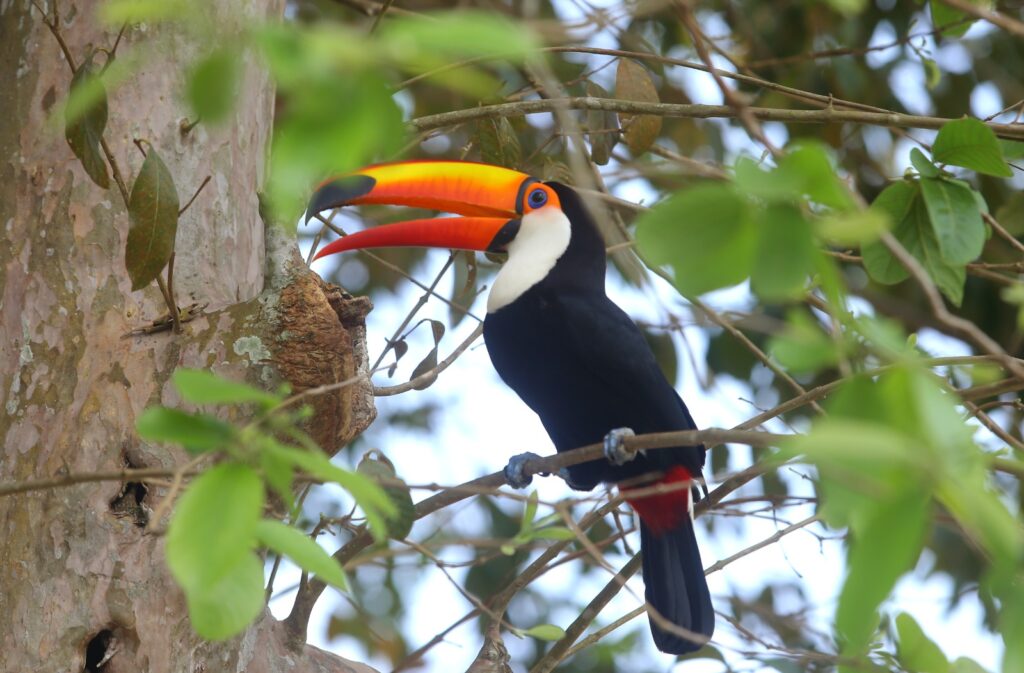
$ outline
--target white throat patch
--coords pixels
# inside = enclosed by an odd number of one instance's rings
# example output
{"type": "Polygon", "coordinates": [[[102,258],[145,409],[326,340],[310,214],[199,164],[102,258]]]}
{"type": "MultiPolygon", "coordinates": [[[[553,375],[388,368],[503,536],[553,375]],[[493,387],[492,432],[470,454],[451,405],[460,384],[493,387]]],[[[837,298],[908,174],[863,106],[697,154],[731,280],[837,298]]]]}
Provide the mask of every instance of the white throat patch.
{"type": "Polygon", "coordinates": [[[514,301],[548,274],[569,246],[571,227],[569,220],[559,208],[549,206],[530,213],[522,217],[519,231],[508,247],[508,259],[497,275],[488,297],[487,308],[488,313],[493,313],[514,301]]]}

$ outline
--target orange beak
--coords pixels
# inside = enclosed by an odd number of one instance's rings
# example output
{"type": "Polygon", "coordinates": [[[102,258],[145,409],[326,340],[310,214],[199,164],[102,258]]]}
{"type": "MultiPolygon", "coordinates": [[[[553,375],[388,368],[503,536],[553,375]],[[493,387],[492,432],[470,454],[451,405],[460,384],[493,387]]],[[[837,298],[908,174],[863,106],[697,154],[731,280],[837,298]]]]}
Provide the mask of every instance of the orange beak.
{"type": "Polygon", "coordinates": [[[307,222],[320,211],[350,205],[374,204],[397,205],[430,209],[456,214],[463,217],[420,219],[393,223],[360,231],[333,242],[320,250],[314,259],[349,250],[373,247],[419,246],[488,251],[502,250],[514,237],[519,227],[525,191],[538,180],[510,169],[479,163],[451,161],[408,161],[371,166],[351,174],[328,180],[319,186],[307,206],[307,222]]]}

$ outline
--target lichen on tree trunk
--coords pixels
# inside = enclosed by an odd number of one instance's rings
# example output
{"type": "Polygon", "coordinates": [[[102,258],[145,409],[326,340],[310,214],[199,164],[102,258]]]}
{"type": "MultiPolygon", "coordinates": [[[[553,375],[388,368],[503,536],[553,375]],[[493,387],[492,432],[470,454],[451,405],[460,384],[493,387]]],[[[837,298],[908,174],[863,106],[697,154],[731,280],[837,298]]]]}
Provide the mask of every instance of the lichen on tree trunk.
{"type": "MultiPolygon", "coordinates": [[[[268,387],[287,381],[296,391],[353,377],[367,370],[362,319],[370,307],[321,282],[298,258],[293,236],[266,226],[260,216],[257,189],[262,183],[274,101],[272,85],[252,54],[243,69],[242,103],[227,124],[181,132],[180,122],[188,113],[178,100],[185,68],[203,49],[172,26],[128,27],[119,50],[166,48],[111,94],[107,141],[129,184],[142,159],[131,140],[143,137],[161,152],[183,194],[190,194],[207,174],[213,180],[178,223],[176,274],[180,302],[209,302],[209,308],[180,334],[123,335],[165,310],[156,287],[133,293],[122,261],[129,220],[117,189],[102,190],[90,180],[60,134],[47,123],[56,103],[66,94],[71,74],[60,50],[29,1],[0,2],[0,164],[0,395],[1,481],[132,467],[173,467],[188,460],[182,451],[139,441],[134,420],[148,405],[181,403],[168,379],[176,367],[196,367],[268,387]]],[[[242,635],[224,643],[205,643],[190,630],[184,599],[165,568],[161,535],[145,533],[145,520],[167,489],[120,483],[93,483],[0,498],[0,646],[4,670],[79,671],[107,656],[102,671],[369,671],[365,667],[308,647],[302,652],[289,651],[280,626],[268,613],[242,635]]],[[[369,381],[316,398],[312,434],[331,454],[366,427],[375,415],[369,381]]],[[[61,2],[61,31],[78,60],[89,47],[109,47],[116,35],[96,20],[96,1],[61,2]]],[[[283,0],[226,4],[255,18],[280,17],[283,0]]]]}

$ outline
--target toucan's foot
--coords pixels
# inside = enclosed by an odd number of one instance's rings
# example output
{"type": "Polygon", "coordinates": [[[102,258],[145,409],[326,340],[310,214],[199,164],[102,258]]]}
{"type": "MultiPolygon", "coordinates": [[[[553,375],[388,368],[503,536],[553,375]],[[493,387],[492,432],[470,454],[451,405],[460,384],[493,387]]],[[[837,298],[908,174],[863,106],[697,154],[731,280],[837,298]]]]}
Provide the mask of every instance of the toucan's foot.
{"type": "Polygon", "coordinates": [[[625,447],[624,442],[625,438],[635,436],[634,432],[631,428],[625,427],[614,429],[608,432],[604,439],[604,454],[606,458],[612,465],[619,466],[629,462],[635,459],[635,453],[630,451],[625,447]]]}
{"type": "Polygon", "coordinates": [[[519,489],[526,488],[532,481],[532,475],[525,472],[527,462],[531,460],[536,460],[541,458],[539,455],[532,452],[526,452],[512,457],[503,470],[507,482],[512,488],[519,489]]]}
{"type": "Polygon", "coordinates": [[[585,485],[578,482],[574,481],[571,475],[570,468],[566,467],[558,469],[557,476],[560,478],[573,490],[588,491],[593,487],[589,488],[585,485]]]}

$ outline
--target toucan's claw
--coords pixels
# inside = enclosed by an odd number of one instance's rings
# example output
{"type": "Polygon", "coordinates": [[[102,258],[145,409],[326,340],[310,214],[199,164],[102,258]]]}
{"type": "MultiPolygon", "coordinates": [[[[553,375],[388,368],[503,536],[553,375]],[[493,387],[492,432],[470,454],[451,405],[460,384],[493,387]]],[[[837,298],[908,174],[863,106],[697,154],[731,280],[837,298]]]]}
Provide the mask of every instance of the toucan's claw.
{"type": "Polygon", "coordinates": [[[612,465],[619,466],[623,465],[635,459],[636,454],[626,448],[624,442],[625,438],[635,436],[635,432],[631,428],[625,427],[614,429],[608,432],[604,439],[604,454],[606,458],[612,465]]]}
{"type": "Polygon", "coordinates": [[[532,475],[526,473],[526,467],[528,462],[532,460],[538,460],[542,457],[532,452],[526,452],[512,457],[503,470],[507,483],[513,488],[518,489],[522,489],[529,485],[532,481],[532,475]]]}

